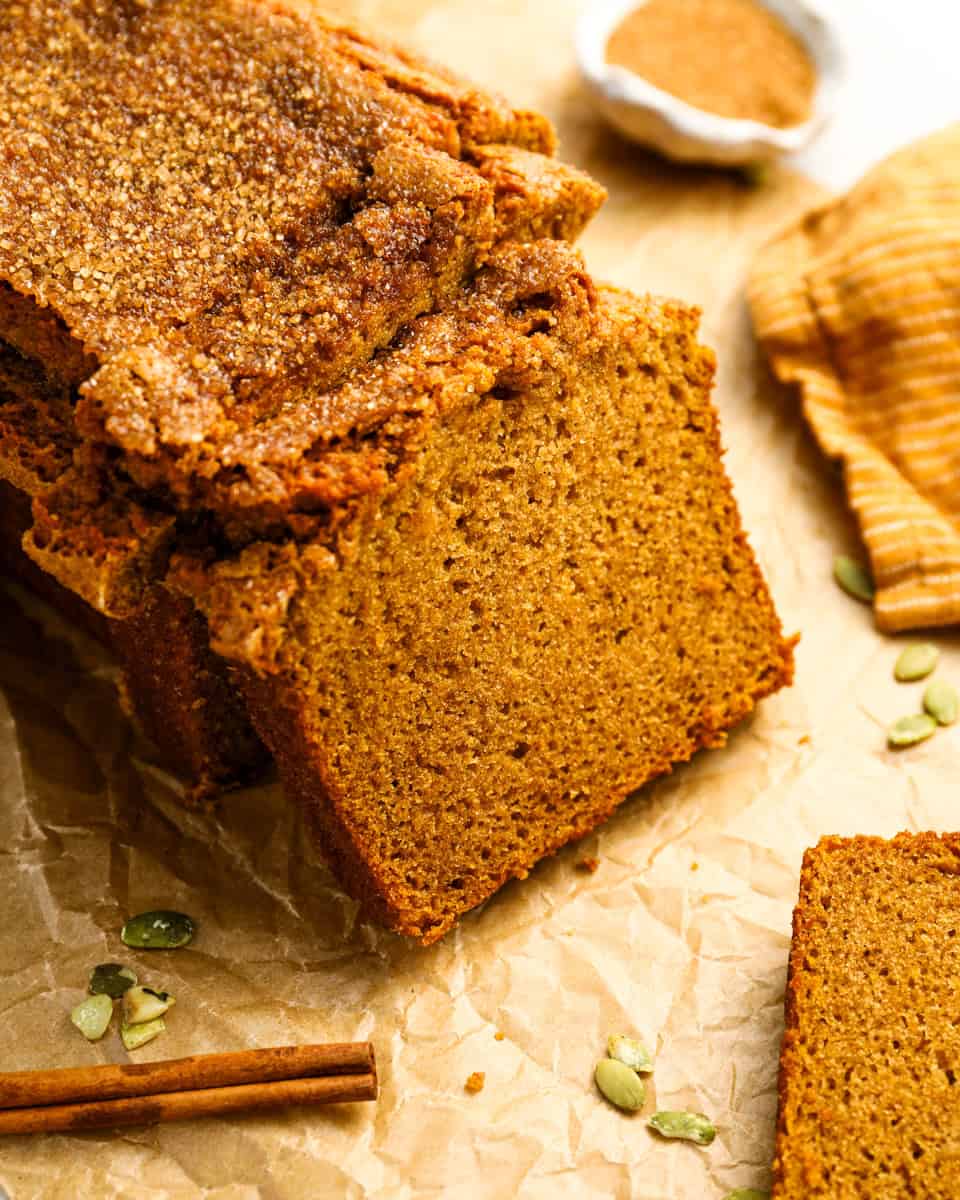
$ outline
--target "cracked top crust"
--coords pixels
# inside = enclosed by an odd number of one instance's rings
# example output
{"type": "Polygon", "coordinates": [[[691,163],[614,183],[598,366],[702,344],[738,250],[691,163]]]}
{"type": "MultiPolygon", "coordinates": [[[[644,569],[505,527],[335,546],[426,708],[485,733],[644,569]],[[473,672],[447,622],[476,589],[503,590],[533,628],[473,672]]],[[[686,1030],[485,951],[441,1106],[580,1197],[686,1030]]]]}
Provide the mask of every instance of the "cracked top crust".
{"type": "MultiPolygon", "coordinates": [[[[391,340],[401,326],[447,297],[496,240],[511,233],[510,205],[502,203],[522,157],[524,175],[543,177],[544,212],[528,232],[570,234],[594,212],[603,192],[580,174],[530,167],[528,158],[553,149],[553,131],[544,117],[518,111],[399,50],[384,49],[304,8],[240,0],[29,0],[0,7],[0,277],[8,294],[31,299],[37,330],[13,304],[0,304],[0,337],[29,355],[39,341],[43,371],[80,388],[73,419],[81,439],[106,444],[180,482],[170,492],[188,503],[184,479],[217,477],[225,445],[252,444],[261,455],[271,434],[260,423],[288,413],[391,340]],[[39,336],[52,323],[66,333],[57,340],[39,336]]],[[[529,221],[530,205],[522,204],[515,222],[529,221]]]]}

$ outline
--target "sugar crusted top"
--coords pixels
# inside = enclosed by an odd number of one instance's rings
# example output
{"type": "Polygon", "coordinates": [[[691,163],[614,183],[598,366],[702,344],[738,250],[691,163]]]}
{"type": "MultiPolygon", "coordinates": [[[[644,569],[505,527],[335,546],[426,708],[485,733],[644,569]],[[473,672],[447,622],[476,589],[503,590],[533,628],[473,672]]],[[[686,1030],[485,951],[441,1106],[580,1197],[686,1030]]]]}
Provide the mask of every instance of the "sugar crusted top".
{"type": "Polygon", "coordinates": [[[389,339],[401,323],[431,305],[437,290],[455,284],[476,247],[492,236],[491,188],[459,158],[470,145],[500,140],[549,150],[552,136],[547,122],[509,107],[399,52],[385,51],[319,18],[248,0],[26,0],[0,9],[0,280],[54,311],[100,367],[82,387],[76,420],[82,434],[149,455],[162,445],[195,454],[199,470],[221,440],[289,402],[298,391],[329,385],[343,369],[389,339]]]}

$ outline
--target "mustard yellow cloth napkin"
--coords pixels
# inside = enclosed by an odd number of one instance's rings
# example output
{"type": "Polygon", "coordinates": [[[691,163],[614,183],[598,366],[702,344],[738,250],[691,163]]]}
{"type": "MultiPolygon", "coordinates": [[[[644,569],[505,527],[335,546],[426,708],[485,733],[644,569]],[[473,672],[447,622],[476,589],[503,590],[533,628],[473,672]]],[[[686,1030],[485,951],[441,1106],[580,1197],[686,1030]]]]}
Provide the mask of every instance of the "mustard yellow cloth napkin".
{"type": "Polygon", "coordinates": [[[960,622],[960,123],[896,153],[866,176],[847,196],[813,211],[762,249],[754,265],[749,290],[755,330],[778,378],[799,385],[805,415],[825,453],[842,461],[848,495],[869,553],[876,585],[875,614],[879,628],[890,631],[960,622]]]}

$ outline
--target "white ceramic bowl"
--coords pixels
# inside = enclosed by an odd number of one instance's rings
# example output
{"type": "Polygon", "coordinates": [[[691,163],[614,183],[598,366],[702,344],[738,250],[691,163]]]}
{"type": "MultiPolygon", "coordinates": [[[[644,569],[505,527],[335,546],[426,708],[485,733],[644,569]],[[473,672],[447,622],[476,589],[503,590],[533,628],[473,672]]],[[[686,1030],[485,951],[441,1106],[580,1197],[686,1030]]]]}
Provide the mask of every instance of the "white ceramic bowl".
{"type": "Polygon", "coordinates": [[[605,51],[610,35],[624,16],[641,5],[643,0],[590,0],[577,26],[577,55],[581,73],[600,113],[627,138],[644,144],[676,160],[731,166],[763,162],[803,148],[835,109],[840,89],[846,74],[845,55],[839,30],[814,0],[760,0],[799,36],[813,59],[818,77],[812,118],[805,123],[784,129],[754,121],[727,118],[698,109],[656,87],[628,69],[605,62],[605,51]]]}

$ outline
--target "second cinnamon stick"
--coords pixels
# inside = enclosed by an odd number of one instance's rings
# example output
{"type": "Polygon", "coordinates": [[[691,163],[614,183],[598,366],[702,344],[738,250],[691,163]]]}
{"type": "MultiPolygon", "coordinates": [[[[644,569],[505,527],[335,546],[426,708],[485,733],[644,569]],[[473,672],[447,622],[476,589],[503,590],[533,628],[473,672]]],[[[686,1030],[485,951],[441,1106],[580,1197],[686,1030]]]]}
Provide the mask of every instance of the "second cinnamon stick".
{"type": "Polygon", "coordinates": [[[128,1098],[83,1103],[14,1108],[0,1111],[0,1135],[80,1131],[102,1128],[113,1128],[264,1110],[287,1106],[334,1103],[376,1099],[377,1083],[374,1073],[358,1075],[339,1075],[279,1080],[272,1082],[133,1096],[128,1098]]]}

